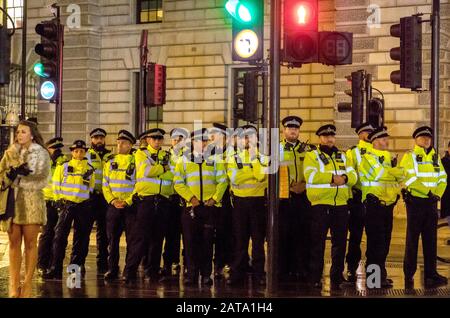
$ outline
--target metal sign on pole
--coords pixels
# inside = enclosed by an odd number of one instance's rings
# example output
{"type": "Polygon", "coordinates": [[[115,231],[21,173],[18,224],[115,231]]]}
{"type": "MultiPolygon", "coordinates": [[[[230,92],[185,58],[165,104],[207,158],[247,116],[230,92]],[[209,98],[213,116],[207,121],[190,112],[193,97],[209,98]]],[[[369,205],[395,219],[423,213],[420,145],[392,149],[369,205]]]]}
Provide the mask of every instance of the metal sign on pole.
{"type": "MultiPolygon", "coordinates": [[[[272,141],[275,137],[277,140],[279,136],[273,134],[279,134],[280,110],[280,57],[281,35],[281,0],[271,0],[271,26],[270,49],[270,85],[269,132],[269,143],[272,148],[272,141]]],[[[279,203],[278,199],[279,195],[279,178],[278,171],[269,175],[269,182],[268,195],[269,207],[268,230],[267,237],[268,241],[267,278],[267,287],[269,294],[275,292],[278,284],[277,273],[278,245],[278,211],[279,203]]],[[[272,154],[271,165],[278,165],[279,161],[279,151],[270,149],[270,153],[272,154]]]]}

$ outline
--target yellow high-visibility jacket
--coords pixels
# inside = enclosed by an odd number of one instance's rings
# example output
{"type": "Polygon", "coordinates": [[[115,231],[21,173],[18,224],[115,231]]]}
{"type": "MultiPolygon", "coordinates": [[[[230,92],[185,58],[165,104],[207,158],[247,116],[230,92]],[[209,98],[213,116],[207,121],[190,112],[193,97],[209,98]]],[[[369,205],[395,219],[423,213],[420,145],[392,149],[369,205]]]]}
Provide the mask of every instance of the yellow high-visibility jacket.
{"type": "Polygon", "coordinates": [[[86,158],[82,160],[72,159],[69,161],[57,166],[53,175],[53,189],[55,201],[63,199],[76,203],[80,203],[90,198],[90,194],[94,191],[95,183],[95,170],[88,162],[86,158]]]}
{"type": "Polygon", "coordinates": [[[113,155],[109,150],[104,153],[102,158],[101,154],[92,148],[91,148],[87,150],[86,157],[89,164],[94,167],[95,171],[95,192],[100,193],[102,193],[102,181],[103,177],[102,176],[104,163],[110,159],[113,155]]]}
{"type": "Polygon", "coordinates": [[[126,202],[130,207],[132,204],[132,196],[136,180],[136,175],[135,160],[133,154],[117,154],[104,164],[103,177],[103,194],[106,201],[110,204],[116,199],[126,202]]]}
{"type": "Polygon", "coordinates": [[[321,151],[319,147],[306,153],[304,164],[304,172],[306,183],[306,193],[308,198],[312,205],[317,205],[321,204],[335,206],[341,206],[346,205],[349,198],[349,188],[353,186],[357,180],[356,172],[353,167],[351,161],[343,151],[333,152],[331,157],[327,154],[321,151]],[[347,183],[340,186],[332,185],[333,175],[347,175],[347,183]]]}
{"type": "Polygon", "coordinates": [[[406,153],[401,160],[400,166],[405,168],[406,173],[405,186],[411,193],[414,196],[422,198],[427,198],[430,191],[435,195],[442,197],[447,185],[447,176],[441,160],[433,148],[428,154],[427,154],[423,148],[416,145],[413,150],[406,153]]]}
{"type": "MultiPolygon", "coordinates": [[[[54,193],[53,190],[53,183],[52,179],[49,179],[48,185],[43,189],[44,197],[45,201],[54,201],[55,199],[54,193]]],[[[68,159],[65,155],[61,153],[56,159],[55,161],[51,160],[51,176],[53,177],[55,171],[57,166],[62,164],[67,161],[68,161],[68,159]]]]}
{"type": "Polygon", "coordinates": [[[215,206],[221,207],[222,197],[228,185],[226,176],[226,172],[223,163],[217,162],[213,156],[211,156],[205,160],[201,160],[198,155],[197,160],[195,160],[193,155],[188,157],[181,157],[177,163],[175,170],[174,185],[175,191],[185,200],[188,207],[193,205],[190,202],[194,195],[200,202],[206,202],[211,198],[215,200],[216,202],[215,206]]]}
{"type": "Polygon", "coordinates": [[[303,169],[304,160],[307,152],[311,150],[315,147],[297,140],[298,141],[294,144],[293,144],[284,140],[280,142],[280,165],[283,166],[285,165],[288,166],[289,180],[289,184],[301,182],[305,181],[303,169]]]}
{"type": "MultiPolygon", "coordinates": [[[[360,181],[358,168],[362,161],[362,157],[365,153],[369,152],[372,148],[372,144],[363,140],[359,140],[358,145],[355,146],[347,150],[346,154],[348,159],[350,157],[352,164],[353,167],[357,173],[358,179],[356,183],[353,187],[359,190],[361,190],[361,181],[360,181]]],[[[350,190],[350,197],[352,197],[352,193],[350,190]]]]}
{"type": "Polygon", "coordinates": [[[238,197],[264,197],[268,184],[268,177],[267,170],[269,162],[268,157],[263,155],[258,152],[254,158],[251,158],[249,152],[246,148],[245,150],[237,150],[228,158],[227,173],[231,185],[230,189],[233,194],[238,197]]]}
{"type": "Polygon", "coordinates": [[[166,170],[169,165],[169,153],[161,149],[157,150],[153,148],[149,145],[146,149],[140,149],[135,152],[136,172],[136,185],[133,194],[136,194],[141,197],[159,194],[169,198],[173,180],[173,174],[170,169],[170,167],[166,170]]]}
{"type": "Polygon", "coordinates": [[[370,151],[363,155],[361,163],[358,168],[360,175],[362,190],[362,202],[366,199],[367,194],[371,193],[388,205],[392,204],[396,201],[401,189],[399,184],[404,178],[404,169],[401,167],[392,167],[392,157],[390,152],[372,148],[370,151]]]}

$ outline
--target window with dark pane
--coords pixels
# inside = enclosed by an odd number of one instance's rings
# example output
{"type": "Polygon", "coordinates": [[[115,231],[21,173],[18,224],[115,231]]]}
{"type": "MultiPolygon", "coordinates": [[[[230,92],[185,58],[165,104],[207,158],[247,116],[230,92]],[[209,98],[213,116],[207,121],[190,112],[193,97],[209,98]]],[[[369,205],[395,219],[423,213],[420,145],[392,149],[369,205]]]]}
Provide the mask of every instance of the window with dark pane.
{"type": "Polygon", "coordinates": [[[163,106],[157,106],[155,107],[148,107],[147,110],[146,128],[148,129],[160,127],[162,123],[163,119],[163,106]]]}
{"type": "Polygon", "coordinates": [[[163,15],[162,4],[162,0],[137,0],[137,23],[153,23],[162,22],[163,15]]]}

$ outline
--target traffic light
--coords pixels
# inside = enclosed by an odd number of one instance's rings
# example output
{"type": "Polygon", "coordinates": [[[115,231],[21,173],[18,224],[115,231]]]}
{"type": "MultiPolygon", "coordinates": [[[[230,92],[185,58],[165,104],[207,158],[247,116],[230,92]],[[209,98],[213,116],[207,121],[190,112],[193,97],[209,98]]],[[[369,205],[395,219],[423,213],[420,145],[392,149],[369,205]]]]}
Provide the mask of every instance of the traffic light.
{"type": "Polygon", "coordinates": [[[34,72],[41,78],[40,93],[41,97],[52,102],[57,102],[59,98],[58,93],[58,89],[61,84],[60,81],[60,72],[62,72],[62,59],[60,55],[60,50],[63,44],[60,38],[60,32],[63,32],[62,26],[59,24],[58,19],[53,19],[51,20],[42,22],[37,24],[35,28],[36,33],[41,36],[41,42],[35,46],[35,52],[40,56],[40,60],[34,66],[34,72]]]}
{"type": "Polygon", "coordinates": [[[166,103],[166,66],[158,64],[153,63],[149,63],[147,69],[146,75],[145,106],[160,106],[166,103]]]}
{"type": "Polygon", "coordinates": [[[248,122],[257,122],[258,118],[258,72],[254,71],[249,71],[244,73],[244,75],[237,80],[238,87],[237,88],[237,95],[236,95],[238,103],[242,104],[243,108],[241,118],[248,122]]]}
{"type": "Polygon", "coordinates": [[[352,63],[352,54],[353,34],[348,32],[318,32],[318,15],[319,13],[318,0],[284,0],[284,22],[283,26],[284,34],[284,40],[283,61],[288,63],[295,67],[302,64],[318,62],[327,65],[343,65],[352,63]]]}
{"type": "Polygon", "coordinates": [[[11,52],[11,36],[9,33],[6,24],[5,26],[1,25],[0,28],[0,85],[4,85],[9,84],[10,80],[10,74],[11,58],[10,60],[11,52]]]}
{"type": "Polygon", "coordinates": [[[400,18],[400,24],[392,25],[390,31],[391,36],[400,38],[400,47],[392,48],[390,51],[390,56],[392,60],[400,61],[400,70],[392,72],[390,78],[392,83],[398,84],[403,88],[409,88],[412,90],[419,90],[422,86],[422,28],[421,23],[423,19],[418,15],[407,17],[400,18]]]}
{"type": "Polygon", "coordinates": [[[379,98],[373,98],[369,100],[367,107],[366,113],[367,121],[375,128],[381,127],[383,126],[384,118],[384,100],[379,98]]]}
{"type": "Polygon", "coordinates": [[[318,0],[284,0],[284,41],[283,60],[296,66],[306,63],[313,63],[319,61],[318,46],[319,33],[318,32],[318,0]]]}
{"type": "Polygon", "coordinates": [[[226,10],[232,17],[232,57],[233,61],[242,61],[251,62],[258,61],[263,59],[264,29],[264,0],[228,0],[225,5],[226,10]]]}
{"type": "Polygon", "coordinates": [[[338,112],[351,112],[351,127],[355,128],[363,123],[364,107],[364,80],[365,75],[363,70],[358,70],[360,71],[352,72],[351,76],[347,77],[348,80],[351,81],[352,89],[344,92],[353,98],[351,103],[344,102],[338,103],[338,112]]]}

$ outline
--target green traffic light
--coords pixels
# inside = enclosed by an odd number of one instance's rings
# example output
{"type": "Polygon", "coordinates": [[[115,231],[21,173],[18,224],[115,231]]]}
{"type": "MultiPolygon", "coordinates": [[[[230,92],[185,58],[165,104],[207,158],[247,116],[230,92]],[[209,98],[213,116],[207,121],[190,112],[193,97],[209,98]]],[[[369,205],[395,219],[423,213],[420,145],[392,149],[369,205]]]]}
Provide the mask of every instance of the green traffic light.
{"type": "Polygon", "coordinates": [[[252,21],[252,16],[251,12],[246,6],[239,2],[239,0],[228,0],[225,6],[226,9],[232,17],[238,20],[238,21],[248,23],[252,21]]]}
{"type": "Polygon", "coordinates": [[[48,77],[48,75],[45,71],[45,67],[44,66],[41,62],[36,62],[34,66],[34,71],[38,76],[46,78],[48,77]]]}

